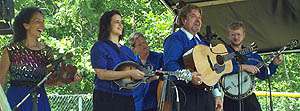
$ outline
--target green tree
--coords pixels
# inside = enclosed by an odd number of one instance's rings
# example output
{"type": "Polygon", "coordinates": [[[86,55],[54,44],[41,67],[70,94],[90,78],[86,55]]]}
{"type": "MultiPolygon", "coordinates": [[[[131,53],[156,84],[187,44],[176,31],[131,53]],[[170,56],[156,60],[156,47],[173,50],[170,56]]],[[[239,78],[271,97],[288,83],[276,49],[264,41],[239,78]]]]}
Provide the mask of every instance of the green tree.
{"type": "MultiPolygon", "coordinates": [[[[48,93],[69,94],[88,93],[92,93],[93,87],[94,72],[91,67],[90,58],[90,50],[95,41],[97,41],[99,17],[106,11],[114,9],[121,11],[125,30],[125,33],[123,43],[127,45],[131,34],[137,31],[145,34],[152,50],[157,51],[162,51],[162,45],[164,38],[168,36],[170,32],[169,31],[172,21],[172,13],[162,6],[159,1],[138,0],[131,1],[127,0],[122,1],[106,0],[57,0],[53,1],[49,0],[42,1],[34,0],[15,0],[15,10],[16,14],[24,7],[34,6],[39,7],[42,9],[45,16],[45,23],[46,29],[42,36],[41,40],[50,46],[55,49],[55,55],[58,56],[64,53],[70,52],[74,54],[72,59],[74,65],[78,67],[79,73],[83,76],[83,80],[79,83],[63,86],[65,87],[52,87],[47,89],[48,93]]],[[[0,40],[1,48],[10,42],[11,37],[7,37],[1,36],[0,40]]]]}

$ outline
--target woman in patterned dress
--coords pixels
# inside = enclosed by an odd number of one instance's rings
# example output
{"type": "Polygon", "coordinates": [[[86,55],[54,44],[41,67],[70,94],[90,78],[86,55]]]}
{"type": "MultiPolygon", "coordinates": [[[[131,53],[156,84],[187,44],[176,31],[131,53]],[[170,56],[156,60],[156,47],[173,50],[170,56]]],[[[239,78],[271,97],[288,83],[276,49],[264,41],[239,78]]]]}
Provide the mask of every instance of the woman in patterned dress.
{"type": "MultiPolygon", "coordinates": [[[[0,71],[0,84],[3,86],[7,81],[10,86],[8,88],[6,93],[8,101],[11,107],[14,108],[27,94],[31,94],[29,98],[18,108],[22,111],[51,111],[47,95],[45,89],[44,84],[32,91],[32,90],[49,72],[47,66],[54,61],[52,53],[50,47],[39,42],[38,39],[45,28],[44,23],[44,17],[42,11],[38,8],[33,7],[29,7],[21,10],[21,11],[16,17],[13,25],[14,31],[14,35],[13,42],[4,48],[2,56],[0,63],[1,70],[0,71]],[[37,99],[37,103],[33,102],[35,95],[37,99]]],[[[54,83],[59,83],[57,82],[51,82],[54,83]]]]}

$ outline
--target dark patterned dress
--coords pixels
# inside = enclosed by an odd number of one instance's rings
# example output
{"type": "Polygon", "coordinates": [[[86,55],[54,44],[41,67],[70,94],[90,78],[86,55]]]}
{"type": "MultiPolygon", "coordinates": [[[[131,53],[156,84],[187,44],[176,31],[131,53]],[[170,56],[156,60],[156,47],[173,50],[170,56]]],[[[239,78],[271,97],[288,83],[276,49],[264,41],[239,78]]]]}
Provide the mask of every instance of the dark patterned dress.
{"type": "MultiPolygon", "coordinates": [[[[47,46],[44,48],[40,50],[33,50],[26,47],[25,47],[23,42],[16,42],[18,43],[13,43],[9,45],[6,47],[8,51],[9,55],[10,62],[11,62],[9,70],[9,83],[10,85],[8,89],[6,94],[11,108],[13,108],[29,93],[34,94],[30,92],[30,91],[37,83],[43,79],[47,73],[47,71],[46,67],[53,59],[52,53],[51,52],[51,48],[47,46]]],[[[38,107],[38,111],[51,111],[50,107],[44,86],[45,85],[40,85],[42,86],[33,91],[37,96],[38,100],[37,107],[38,107]]],[[[23,104],[19,107],[20,111],[33,111],[33,99],[31,95],[23,104]]]]}

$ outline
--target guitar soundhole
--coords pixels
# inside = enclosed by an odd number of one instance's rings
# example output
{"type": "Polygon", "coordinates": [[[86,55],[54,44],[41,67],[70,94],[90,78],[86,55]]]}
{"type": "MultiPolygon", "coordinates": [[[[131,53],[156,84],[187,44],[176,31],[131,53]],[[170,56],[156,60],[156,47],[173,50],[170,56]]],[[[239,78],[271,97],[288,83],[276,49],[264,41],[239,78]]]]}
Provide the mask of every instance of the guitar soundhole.
{"type": "Polygon", "coordinates": [[[224,61],[223,56],[219,55],[217,55],[216,58],[217,62],[219,65],[223,65],[224,63],[224,61]]]}

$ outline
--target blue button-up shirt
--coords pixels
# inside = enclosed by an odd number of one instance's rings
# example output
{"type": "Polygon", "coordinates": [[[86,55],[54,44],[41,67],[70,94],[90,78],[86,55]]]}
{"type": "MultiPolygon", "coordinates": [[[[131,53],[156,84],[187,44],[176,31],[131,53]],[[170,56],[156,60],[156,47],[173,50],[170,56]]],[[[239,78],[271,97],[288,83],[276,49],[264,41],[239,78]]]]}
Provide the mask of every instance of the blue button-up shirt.
{"type": "MultiPolygon", "coordinates": [[[[157,95],[157,91],[158,80],[154,80],[156,81],[152,81],[150,84],[148,83],[140,85],[137,89],[134,90],[134,97],[135,101],[139,101],[140,102],[136,102],[136,107],[139,107],[139,109],[143,109],[145,110],[153,108],[156,108],[157,104],[157,98],[156,100],[157,95]],[[144,104],[139,104],[139,103],[143,103],[144,104]]],[[[163,54],[162,53],[158,53],[156,52],[150,51],[149,55],[146,61],[145,66],[152,66],[153,68],[153,70],[158,70],[162,68],[163,63],[162,58],[163,58],[163,54]]]]}
{"type": "MultiPolygon", "coordinates": [[[[187,32],[184,28],[179,28],[181,29],[171,35],[167,38],[166,39],[164,43],[164,59],[163,57],[164,64],[163,69],[169,71],[173,71],[180,70],[184,68],[183,59],[183,54],[197,45],[197,44],[193,38],[194,37],[191,33],[187,32]]],[[[197,39],[199,39],[200,43],[198,44],[202,44],[207,45],[207,43],[203,41],[201,41],[201,37],[200,36],[196,34],[197,39]]]]}
{"type": "MultiPolygon", "coordinates": [[[[118,46],[110,41],[97,41],[93,46],[91,50],[91,63],[93,68],[96,69],[100,69],[113,70],[114,67],[121,62],[126,61],[137,61],[135,56],[131,49],[125,46],[122,46],[118,48],[118,46]]],[[[129,96],[133,95],[132,94],[132,92],[133,91],[124,89],[120,90],[118,85],[117,85],[111,80],[103,80],[97,77],[95,73],[94,85],[95,83],[95,88],[96,92],[97,90],[106,92],[119,94],[129,96]]]]}
{"type": "MultiPolygon", "coordinates": [[[[243,55],[244,59],[239,63],[235,58],[233,59],[232,60],[232,61],[234,65],[234,66],[238,66],[240,64],[252,65],[256,65],[263,61],[261,57],[261,56],[256,53],[251,53],[253,52],[249,53],[245,55],[243,55]]],[[[275,73],[278,66],[279,65],[276,65],[272,63],[268,66],[270,72],[269,73],[267,67],[264,67],[266,66],[260,68],[260,72],[255,76],[260,79],[265,79],[269,76],[271,76],[275,73]]],[[[238,73],[240,68],[238,67],[234,67],[234,69],[232,73],[234,74],[238,73]]],[[[227,47],[227,49],[229,53],[234,52],[232,48],[227,47]]]]}

